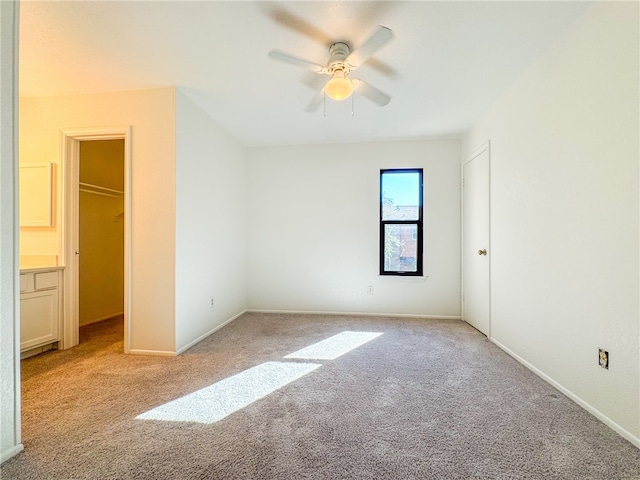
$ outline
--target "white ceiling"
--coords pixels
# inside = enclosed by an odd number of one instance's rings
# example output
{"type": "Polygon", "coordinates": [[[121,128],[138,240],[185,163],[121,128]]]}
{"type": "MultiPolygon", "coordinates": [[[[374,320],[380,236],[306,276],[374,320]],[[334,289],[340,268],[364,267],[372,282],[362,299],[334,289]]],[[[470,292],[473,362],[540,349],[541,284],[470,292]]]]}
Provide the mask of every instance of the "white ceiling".
{"type": "Polygon", "coordinates": [[[22,1],[20,7],[20,96],[40,96],[149,88],[176,85],[245,146],[375,141],[456,136],[468,129],[530,63],[564,33],[589,3],[583,2],[380,2],[335,0],[318,2],[93,2],[22,1]],[[267,58],[270,49],[280,49],[321,64],[327,61],[329,44],[340,39],[356,47],[366,39],[376,24],[390,27],[397,37],[357,70],[358,76],[393,96],[390,104],[382,108],[361,97],[355,96],[355,116],[351,117],[351,102],[327,102],[327,117],[321,110],[309,115],[303,109],[319,88],[322,76],[267,58]]]}

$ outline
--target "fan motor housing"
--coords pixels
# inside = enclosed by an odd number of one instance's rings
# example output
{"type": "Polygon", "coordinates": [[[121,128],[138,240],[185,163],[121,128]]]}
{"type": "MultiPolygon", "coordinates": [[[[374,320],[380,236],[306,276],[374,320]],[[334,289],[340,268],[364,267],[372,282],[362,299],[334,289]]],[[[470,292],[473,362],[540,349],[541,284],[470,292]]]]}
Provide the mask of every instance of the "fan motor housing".
{"type": "Polygon", "coordinates": [[[331,74],[337,70],[342,70],[345,74],[349,73],[349,67],[345,60],[348,56],[350,52],[350,48],[349,45],[343,42],[336,42],[331,45],[329,49],[330,57],[328,64],[328,69],[331,74]]]}

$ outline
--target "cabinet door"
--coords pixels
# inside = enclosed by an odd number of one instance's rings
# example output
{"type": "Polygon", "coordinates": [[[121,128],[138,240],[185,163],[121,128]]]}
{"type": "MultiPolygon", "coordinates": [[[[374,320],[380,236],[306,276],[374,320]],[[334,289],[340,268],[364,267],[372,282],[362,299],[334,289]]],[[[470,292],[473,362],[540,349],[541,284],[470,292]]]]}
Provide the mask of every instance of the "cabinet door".
{"type": "Polygon", "coordinates": [[[21,294],[25,292],[32,291],[34,290],[34,273],[26,273],[24,274],[20,274],[20,292],[21,294]]]}
{"type": "Polygon", "coordinates": [[[54,342],[59,340],[58,335],[58,289],[48,290],[22,294],[20,299],[21,317],[21,350],[32,348],[54,342]]]}

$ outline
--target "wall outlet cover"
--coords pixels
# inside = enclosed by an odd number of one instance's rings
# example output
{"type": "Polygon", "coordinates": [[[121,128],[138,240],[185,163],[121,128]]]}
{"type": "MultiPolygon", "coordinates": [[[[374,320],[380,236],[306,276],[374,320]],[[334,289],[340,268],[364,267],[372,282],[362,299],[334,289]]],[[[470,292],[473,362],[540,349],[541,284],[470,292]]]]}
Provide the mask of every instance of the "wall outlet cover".
{"type": "Polygon", "coordinates": [[[599,364],[602,368],[607,369],[609,368],[609,352],[606,351],[602,349],[599,349],[599,364]]]}

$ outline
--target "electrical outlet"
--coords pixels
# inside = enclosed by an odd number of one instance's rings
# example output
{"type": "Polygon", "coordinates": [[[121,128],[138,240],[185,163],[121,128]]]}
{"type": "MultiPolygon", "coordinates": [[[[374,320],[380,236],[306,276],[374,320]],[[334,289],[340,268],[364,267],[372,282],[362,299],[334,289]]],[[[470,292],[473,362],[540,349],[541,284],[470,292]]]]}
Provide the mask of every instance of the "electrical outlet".
{"type": "Polygon", "coordinates": [[[609,352],[602,349],[599,349],[599,366],[605,369],[609,369],[609,352]]]}
{"type": "Polygon", "coordinates": [[[373,295],[373,287],[374,286],[370,285],[367,288],[367,294],[369,295],[373,295]]]}
{"type": "Polygon", "coordinates": [[[212,295],[210,298],[210,308],[213,308],[215,305],[214,297],[212,295]]]}

